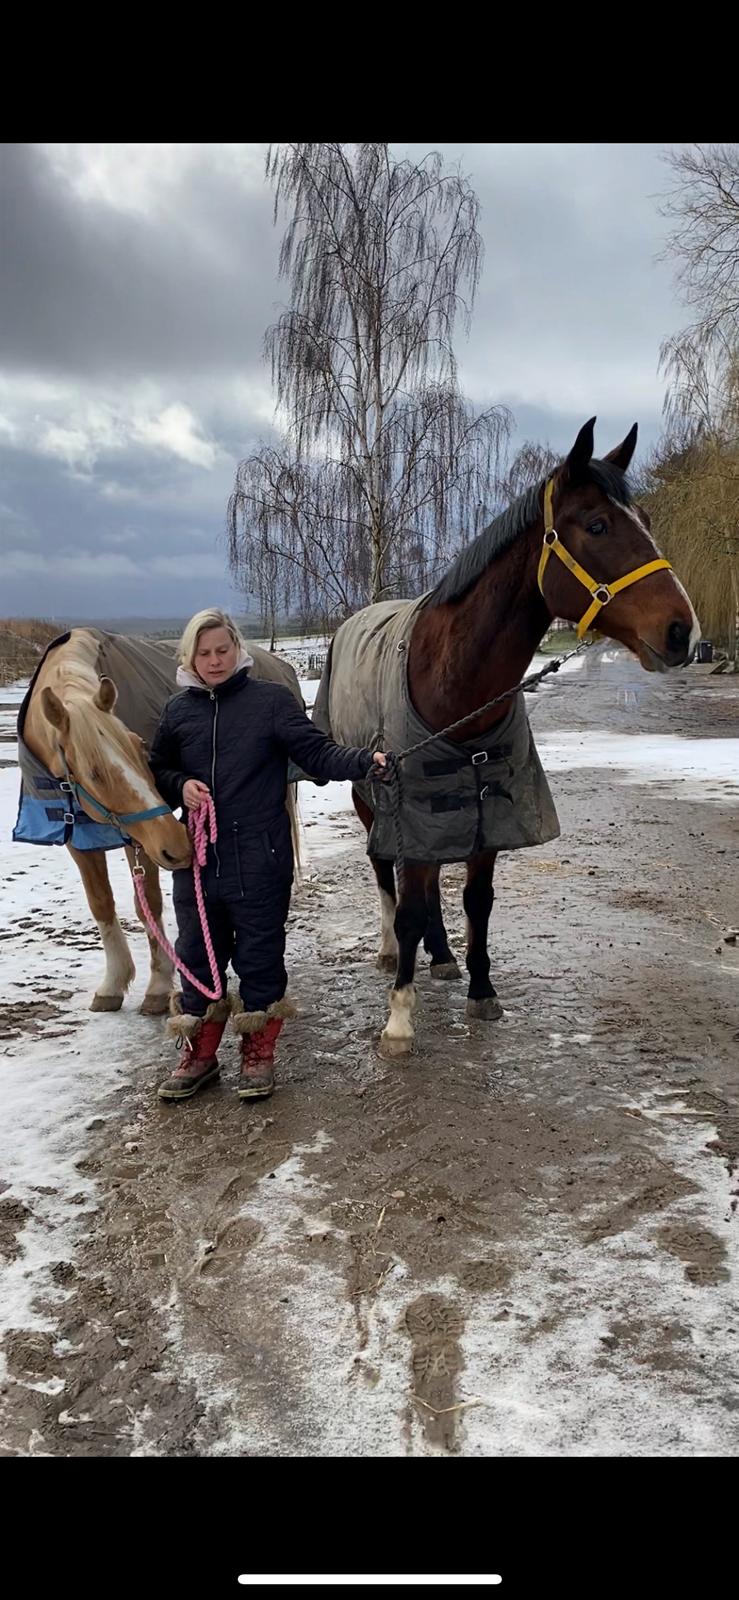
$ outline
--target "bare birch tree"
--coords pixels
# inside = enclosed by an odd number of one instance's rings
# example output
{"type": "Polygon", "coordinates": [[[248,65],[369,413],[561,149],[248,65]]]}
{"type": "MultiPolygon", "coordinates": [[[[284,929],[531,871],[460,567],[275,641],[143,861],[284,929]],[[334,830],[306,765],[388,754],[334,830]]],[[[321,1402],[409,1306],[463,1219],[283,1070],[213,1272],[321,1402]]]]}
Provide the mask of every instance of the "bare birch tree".
{"type": "Polygon", "coordinates": [[[290,287],[290,302],[264,340],[286,438],[277,446],[263,446],[240,464],[227,518],[231,569],[242,583],[259,582],[260,551],[270,550],[277,561],[283,587],[306,607],[320,597],[327,615],[337,618],[368,602],[422,588],[472,530],[477,509],[497,477],[499,452],[507,437],[510,418],[502,406],[477,412],[461,395],[453,343],[457,318],[468,328],[482,260],[478,199],[464,176],[445,173],[440,155],[432,153],[418,164],[393,159],[387,144],[284,144],[269,148],[266,169],[275,191],[275,221],[283,209],[289,215],[280,253],[280,270],[290,287]]]}

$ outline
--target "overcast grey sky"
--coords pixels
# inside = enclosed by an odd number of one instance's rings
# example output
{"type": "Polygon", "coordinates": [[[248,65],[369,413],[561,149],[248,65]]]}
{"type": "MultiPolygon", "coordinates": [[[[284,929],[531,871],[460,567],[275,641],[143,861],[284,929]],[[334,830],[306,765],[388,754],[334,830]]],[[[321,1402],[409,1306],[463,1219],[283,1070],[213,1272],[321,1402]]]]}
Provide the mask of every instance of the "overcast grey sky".
{"type": "MultiPolygon", "coordinates": [[[[285,296],[276,271],[280,229],[274,227],[262,145],[15,145],[0,147],[0,541],[0,614],[59,616],[184,615],[207,603],[237,604],[227,576],[222,528],[237,462],[273,424],[273,405],[267,369],[261,361],[262,336],[285,296]]],[[[657,145],[437,144],[394,145],[398,155],[440,149],[469,175],[481,199],[485,262],[470,338],[457,340],[463,388],[477,403],[508,403],[516,417],[516,438],[533,437],[565,450],[586,418],[598,414],[597,448],[607,450],[638,420],[642,448],[659,435],[663,387],[656,374],[660,340],[683,323],[669,266],[656,260],[665,227],[654,200],[670,183],[657,145]]]]}

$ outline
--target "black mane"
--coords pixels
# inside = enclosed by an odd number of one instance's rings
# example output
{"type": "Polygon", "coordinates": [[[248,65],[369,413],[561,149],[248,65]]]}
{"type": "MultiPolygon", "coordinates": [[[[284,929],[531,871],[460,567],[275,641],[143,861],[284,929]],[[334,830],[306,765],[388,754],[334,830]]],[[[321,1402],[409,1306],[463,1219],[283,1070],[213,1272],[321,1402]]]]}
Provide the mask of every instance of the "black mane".
{"type": "MultiPolygon", "coordinates": [[[[519,535],[529,527],[540,513],[544,482],[530,487],[471,542],[460,553],[432,591],[428,603],[437,606],[461,599],[478,580],[493,560],[505,552],[519,535]]],[[[601,488],[607,497],[618,504],[628,506],[633,502],[625,473],[611,462],[593,459],[589,462],[585,479],[601,488]]]]}

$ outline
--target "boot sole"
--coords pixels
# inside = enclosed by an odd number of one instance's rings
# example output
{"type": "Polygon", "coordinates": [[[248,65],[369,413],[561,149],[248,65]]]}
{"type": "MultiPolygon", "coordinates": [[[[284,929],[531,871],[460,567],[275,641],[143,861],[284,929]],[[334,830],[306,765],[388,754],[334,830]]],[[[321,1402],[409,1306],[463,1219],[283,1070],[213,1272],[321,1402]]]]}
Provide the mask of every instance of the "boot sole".
{"type": "Polygon", "coordinates": [[[158,1091],[158,1098],[164,1101],[179,1101],[191,1098],[203,1087],[219,1078],[221,1069],[215,1068],[199,1077],[191,1086],[180,1089],[170,1089],[166,1087],[160,1087],[158,1091]]]}
{"type": "Polygon", "coordinates": [[[274,1084],[268,1087],[256,1088],[237,1088],[237,1094],[238,1098],[246,1100],[247,1099],[268,1098],[273,1094],[274,1084]]]}

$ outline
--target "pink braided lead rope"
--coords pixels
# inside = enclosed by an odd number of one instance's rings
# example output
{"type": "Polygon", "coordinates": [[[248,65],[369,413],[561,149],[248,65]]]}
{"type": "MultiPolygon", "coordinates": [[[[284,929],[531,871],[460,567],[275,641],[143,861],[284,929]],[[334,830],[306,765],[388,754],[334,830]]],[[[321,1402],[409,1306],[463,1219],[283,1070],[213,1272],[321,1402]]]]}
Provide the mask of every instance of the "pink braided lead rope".
{"type": "Polygon", "coordinates": [[[194,987],[209,1000],[218,1001],[224,996],[206,913],[201,878],[201,869],[206,863],[208,837],[214,845],[217,839],[217,824],[213,799],[209,794],[196,809],[188,811],[188,830],[193,841],[193,871],[195,894],[203,937],[215,989],[211,991],[203,985],[180,959],[156,922],[146,899],[144,886],[145,870],[138,862],[138,847],[136,847],[136,863],[133,869],[135,891],[148,929],[172,961],[176,969],[185,976],[194,987]]]}

